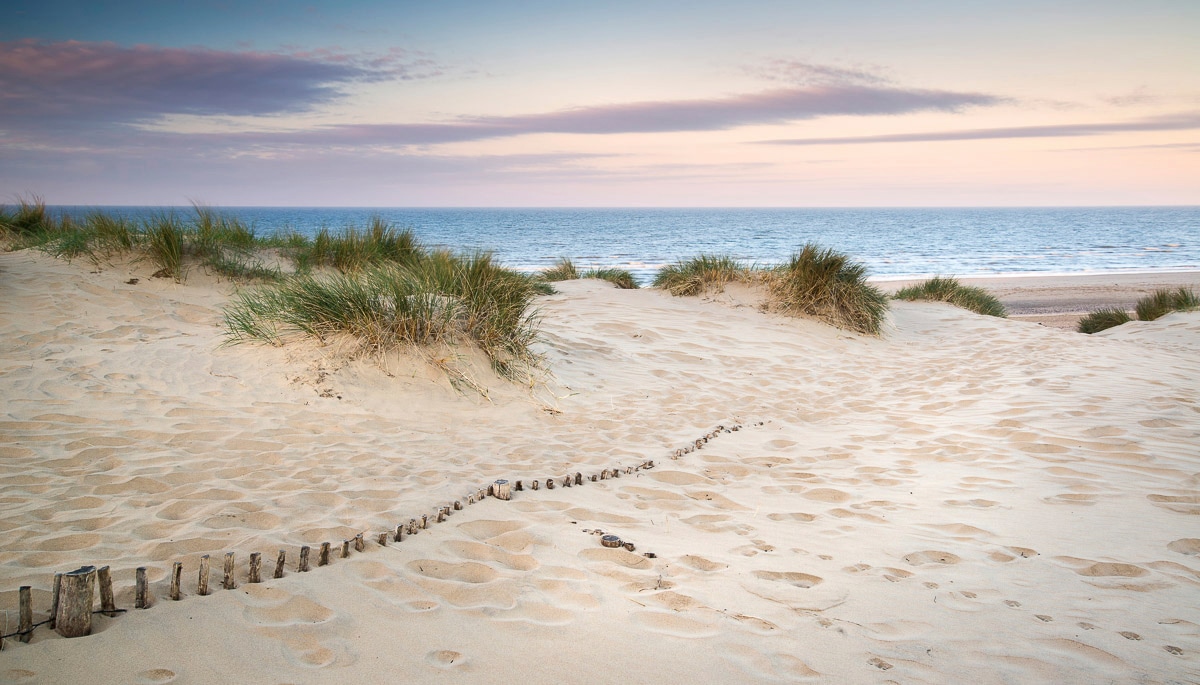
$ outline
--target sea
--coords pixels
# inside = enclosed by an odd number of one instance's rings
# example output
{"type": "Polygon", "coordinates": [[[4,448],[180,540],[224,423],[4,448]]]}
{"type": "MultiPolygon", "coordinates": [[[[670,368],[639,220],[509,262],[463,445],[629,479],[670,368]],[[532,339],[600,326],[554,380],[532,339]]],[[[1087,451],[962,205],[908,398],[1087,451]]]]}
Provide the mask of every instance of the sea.
{"type": "MultiPolygon", "coordinates": [[[[292,232],[313,235],[323,228],[335,232],[350,227],[365,227],[376,216],[398,228],[411,229],[424,245],[463,251],[490,251],[505,265],[525,272],[543,269],[566,257],[582,268],[620,268],[630,270],[641,283],[648,283],[664,265],[701,254],[730,255],[749,264],[778,264],[810,242],[842,252],[865,265],[872,279],[887,280],[938,275],[965,277],[974,276],[1090,274],[1200,270],[1200,206],[1161,207],[961,208],[438,208],[209,207],[251,227],[259,235],[292,232]]],[[[78,216],[96,210],[140,220],[171,213],[185,219],[196,216],[193,207],[97,207],[57,206],[51,210],[78,216]]]]}

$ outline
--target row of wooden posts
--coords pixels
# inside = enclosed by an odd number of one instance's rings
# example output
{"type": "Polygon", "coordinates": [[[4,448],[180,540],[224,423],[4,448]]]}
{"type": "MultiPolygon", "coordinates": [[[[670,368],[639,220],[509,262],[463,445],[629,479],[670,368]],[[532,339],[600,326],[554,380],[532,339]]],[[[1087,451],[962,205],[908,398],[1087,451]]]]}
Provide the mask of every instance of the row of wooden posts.
{"type": "MultiPolygon", "coordinates": [[[[21,642],[28,642],[35,628],[46,623],[61,636],[71,638],[90,634],[92,617],[96,612],[112,618],[125,610],[116,608],[110,567],[85,566],[73,571],[55,575],[49,619],[33,624],[32,591],[30,585],[19,588],[19,625],[16,633],[0,636],[0,650],[5,637],[17,636],[21,642]],[[99,588],[101,610],[94,610],[95,587],[99,588]]],[[[586,478],[579,472],[556,478],[510,481],[501,479],[469,493],[465,499],[468,506],[492,496],[501,500],[510,500],[514,491],[550,489],[583,485],[588,480],[595,482],[615,478],[654,467],[654,460],[647,460],[638,465],[603,470],[586,478]]],[[[433,516],[426,514],[378,534],[378,545],[387,546],[390,541],[399,542],[434,523],[441,523],[454,511],[463,509],[463,500],[456,500],[448,506],[439,507],[433,516]]],[[[135,608],[144,609],[152,605],[145,566],[135,569],[135,608]]],[[[673,460],[698,449],[717,435],[739,430],[740,425],[728,429],[720,426],[685,448],[674,451],[673,460]]],[[[202,596],[209,595],[210,555],[200,556],[196,594],[202,596]]],[[[222,589],[233,589],[237,586],[234,574],[236,563],[235,551],[224,554],[222,589]]],[[[171,600],[181,600],[182,562],[176,561],[172,567],[168,595],[171,600]]],[[[340,558],[349,558],[352,548],[358,552],[364,551],[366,544],[363,532],[341,542],[340,558]]],[[[263,581],[261,552],[250,554],[247,583],[259,583],[263,581]]],[[[300,547],[296,572],[308,572],[311,568],[311,546],[300,547]]],[[[329,565],[332,551],[331,542],[322,542],[318,549],[316,566],[329,565]]],[[[278,551],[273,576],[283,578],[287,556],[284,549],[278,551]]]]}

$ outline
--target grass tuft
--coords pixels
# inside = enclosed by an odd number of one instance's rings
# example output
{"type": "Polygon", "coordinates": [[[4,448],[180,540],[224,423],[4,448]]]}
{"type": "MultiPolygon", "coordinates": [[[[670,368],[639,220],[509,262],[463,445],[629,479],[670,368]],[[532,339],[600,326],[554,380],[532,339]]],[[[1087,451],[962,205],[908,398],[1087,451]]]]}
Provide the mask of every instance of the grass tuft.
{"type": "Polygon", "coordinates": [[[721,292],[727,284],[734,282],[743,282],[749,280],[751,270],[739,264],[737,260],[727,255],[712,255],[702,254],[691,259],[678,261],[661,269],[653,280],[653,286],[666,290],[675,296],[689,296],[711,291],[721,292]]]}
{"type": "Polygon", "coordinates": [[[956,278],[938,276],[918,284],[901,289],[894,295],[895,299],[911,301],[920,300],[944,302],[984,315],[999,317],[1007,317],[1006,309],[999,300],[982,288],[962,285],[956,278]]]}
{"type": "Polygon", "coordinates": [[[620,289],[638,289],[639,287],[631,272],[627,270],[614,268],[600,268],[598,269],[590,269],[582,274],[580,278],[593,278],[607,281],[613,284],[620,289]]]}
{"type": "Polygon", "coordinates": [[[1174,311],[1187,311],[1200,308],[1200,297],[1190,288],[1180,287],[1176,289],[1160,289],[1138,301],[1135,308],[1139,320],[1146,321],[1152,321],[1174,311]]]}
{"type": "Polygon", "coordinates": [[[1091,334],[1121,325],[1132,320],[1126,311],[1115,307],[1096,310],[1081,318],[1078,325],[1078,331],[1082,333],[1091,334]]]}
{"type": "Polygon", "coordinates": [[[172,278],[177,281],[183,280],[184,227],[173,215],[162,215],[148,221],[144,230],[146,235],[147,255],[152,262],[161,268],[156,276],[172,278]]]}
{"type": "Polygon", "coordinates": [[[575,280],[581,277],[578,270],[570,259],[564,258],[557,260],[554,266],[540,273],[540,277],[543,281],[550,282],[556,282],[570,280],[575,280]]]}
{"type": "Polygon", "coordinates": [[[847,256],[809,242],[786,263],[772,270],[767,282],[773,306],[779,310],[812,316],[835,326],[873,335],[878,334],[888,309],[888,300],[886,295],[866,281],[866,269],[864,265],[850,260],[847,256]]]}

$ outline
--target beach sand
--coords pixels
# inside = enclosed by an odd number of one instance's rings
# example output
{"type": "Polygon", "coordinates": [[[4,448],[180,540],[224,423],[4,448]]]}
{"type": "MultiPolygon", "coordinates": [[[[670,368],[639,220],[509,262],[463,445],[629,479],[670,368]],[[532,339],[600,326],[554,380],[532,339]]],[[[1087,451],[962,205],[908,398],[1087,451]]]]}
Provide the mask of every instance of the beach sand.
{"type": "MultiPolygon", "coordinates": [[[[15,631],[18,586],[32,585],[37,621],[48,610],[53,575],[86,564],[111,566],[122,616],[95,616],[92,636],[67,640],[41,626],[27,645],[8,639],[0,658],[0,682],[190,683],[475,682],[1179,683],[1200,681],[1200,315],[1177,313],[1088,336],[1027,320],[986,318],[942,304],[897,302],[879,339],[761,312],[738,294],[677,299],[656,291],[621,291],[601,281],[568,281],[540,302],[549,380],[529,390],[496,379],[469,353],[460,364],[487,393],[457,389],[421,358],[347,361],[334,346],[222,346],[220,309],[232,287],[194,272],[185,286],[149,277],[146,264],[94,269],[29,252],[0,254],[0,606],[15,631]],[[377,534],[448,505],[496,479],[551,479],[560,485],[468,505],[416,535],[379,547],[377,534]],[[341,541],[365,531],[366,549],[304,574],[294,571],[299,546],[341,541]],[[285,578],[245,583],[248,554],[261,551],[268,579],[280,548],[289,556],[285,578]],[[134,569],[147,566],[155,604],[132,610],[134,569]],[[213,558],[212,595],[195,596],[196,568],[203,553],[213,558]],[[236,551],[238,588],[220,589],[222,556],[236,551]],[[167,599],[168,575],[175,560],[184,564],[183,600],[167,599]],[[655,466],[594,483],[587,476],[649,461],[655,466]],[[600,530],[634,544],[634,551],[601,547],[600,530]],[[565,489],[560,479],[578,471],[586,483],[565,489]]],[[[1087,279],[1008,280],[994,287],[1015,314],[1035,317],[1130,302],[1155,283],[1200,285],[1196,274],[1087,279]]]]}

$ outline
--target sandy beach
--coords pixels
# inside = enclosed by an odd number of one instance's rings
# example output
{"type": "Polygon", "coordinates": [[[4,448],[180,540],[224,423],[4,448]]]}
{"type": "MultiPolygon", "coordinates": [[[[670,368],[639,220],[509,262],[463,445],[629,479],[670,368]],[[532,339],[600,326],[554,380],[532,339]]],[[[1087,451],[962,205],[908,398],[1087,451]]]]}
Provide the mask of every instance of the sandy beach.
{"type": "Polygon", "coordinates": [[[655,290],[618,290],[602,281],[568,281],[539,301],[548,377],[531,389],[499,380],[469,351],[436,351],[434,361],[455,355],[482,392],[454,387],[427,359],[402,353],[378,360],[347,360],[336,346],[222,346],[221,307],[234,287],[194,271],[185,285],[151,277],[149,265],[94,267],[26,251],[0,254],[0,600],[9,634],[16,628],[19,585],[32,586],[37,621],[49,608],[53,575],[87,564],[111,566],[122,615],[94,617],[92,636],[65,640],[43,625],[26,645],[9,638],[0,654],[0,682],[191,683],[461,682],[588,683],[997,683],[1200,682],[1200,312],[1179,313],[1086,336],[1069,330],[1080,315],[1100,306],[1128,306],[1154,287],[1200,286],[1200,273],[996,279],[984,283],[1010,308],[1010,319],[983,317],[942,304],[895,302],[882,337],[860,336],[810,321],[764,313],[739,297],[675,298],[655,290]],[[377,535],[459,501],[446,520],[382,548],[377,535]],[[544,485],[469,505],[466,497],[498,478],[544,485]],[[336,549],[328,566],[296,572],[300,547],[336,549]],[[133,610],[134,572],[147,566],[154,605],[133,610]],[[196,597],[196,568],[205,553],[213,559],[212,593],[196,597]],[[221,559],[236,552],[238,588],[221,589],[221,559]],[[171,564],[183,562],[183,599],[167,598],[171,564]],[[266,583],[245,582],[250,553],[262,552],[266,583]],[[365,550],[340,558],[341,543],[364,532],[365,550]],[[280,549],[289,556],[284,578],[269,579],[280,549]],[[601,534],[617,535],[635,549],[602,547],[601,534]],[[589,479],[617,468],[620,478],[589,479]]]}

